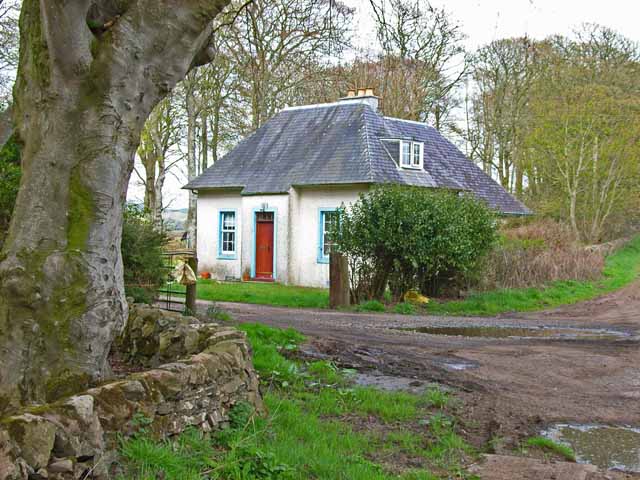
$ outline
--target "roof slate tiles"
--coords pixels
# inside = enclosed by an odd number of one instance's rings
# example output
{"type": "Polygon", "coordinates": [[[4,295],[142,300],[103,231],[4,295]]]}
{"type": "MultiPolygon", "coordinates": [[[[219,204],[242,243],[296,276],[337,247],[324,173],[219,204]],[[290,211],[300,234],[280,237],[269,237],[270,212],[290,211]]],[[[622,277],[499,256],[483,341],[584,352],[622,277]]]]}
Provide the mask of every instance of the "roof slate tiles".
{"type": "Polygon", "coordinates": [[[244,195],[288,192],[292,186],[364,183],[396,183],[433,188],[443,188],[472,192],[494,209],[504,214],[531,214],[530,210],[513,197],[465,156],[462,152],[433,128],[425,124],[381,116],[366,103],[339,103],[283,109],[221,159],[184,187],[195,190],[230,187],[241,188],[244,195]],[[424,142],[424,170],[411,170],[398,168],[398,152],[388,139],[404,139],[424,142]]]}

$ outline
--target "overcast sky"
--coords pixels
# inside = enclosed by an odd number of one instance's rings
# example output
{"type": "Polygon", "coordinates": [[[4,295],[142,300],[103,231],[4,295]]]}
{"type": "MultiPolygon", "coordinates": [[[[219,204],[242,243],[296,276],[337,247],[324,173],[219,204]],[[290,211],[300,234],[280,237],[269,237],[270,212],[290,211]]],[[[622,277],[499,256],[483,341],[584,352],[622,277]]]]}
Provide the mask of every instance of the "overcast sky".
{"type": "MultiPolygon", "coordinates": [[[[640,42],[640,0],[432,0],[431,5],[446,9],[462,26],[462,30],[467,34],[466,46],[472,50],[493,40],[501,38],[527,35],[534,38],[539,39],[555,34],[570,34],[573,29],[583,23],[598,23],[612,28],[635,40],[640,42]]],[[[357,8],[358,26],[370,39],[373,34],[373,27],[369,4],[369,0],[344,0],[347,5],[357,8]]]]}
{"type": "MultiPolygon", "coordinates": [[[[640,0],[432,0],[432,5],[445,8],[461,25],[466,35],[466,47],[471,51],[495,39],[528,35],[533,38],[540,39],[555,34],[570,35],[572,31],[583,23],[597,23],[615,29],[631,39],[640,42],[640,0]]],[[[343,0],[346,4],[357,9],[355,25],[357,32],[359,46],[364,47],[371,44],[375,33],[368,0],[343,0]]],[[[181,183],[186,183],[184,179],[177,179],[172,176],[167,179],[165,199],[172,200],[171,208],[186,208],[188,199],[187,192],[180,190],[181,183]]],[[[143,189],[134,185],[137,179],[134,174],[128,198],[134,201],[142,201],[143,189]]]]}

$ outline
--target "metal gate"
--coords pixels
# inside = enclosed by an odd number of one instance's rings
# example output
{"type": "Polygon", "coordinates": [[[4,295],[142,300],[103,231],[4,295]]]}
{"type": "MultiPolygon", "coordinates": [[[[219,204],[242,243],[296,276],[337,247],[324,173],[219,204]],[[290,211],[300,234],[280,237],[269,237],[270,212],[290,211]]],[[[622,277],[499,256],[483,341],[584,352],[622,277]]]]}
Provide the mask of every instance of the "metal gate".
{"type": "Polygon", "coordinates": [[[163,253],[164,261],[164,268],[167,274],[167,279],[165,284],[162,288],[158,290],[158,298],[155,303],[161,308],[166,310],[190,314],[195,312],[196,289],[196,285],[189,285],[185,286],[178,283],[171,274],[180,261],[187,263],[196,274],[197,272],[197,263],[196,252],[193,250],[176,250],[163,253]]]}

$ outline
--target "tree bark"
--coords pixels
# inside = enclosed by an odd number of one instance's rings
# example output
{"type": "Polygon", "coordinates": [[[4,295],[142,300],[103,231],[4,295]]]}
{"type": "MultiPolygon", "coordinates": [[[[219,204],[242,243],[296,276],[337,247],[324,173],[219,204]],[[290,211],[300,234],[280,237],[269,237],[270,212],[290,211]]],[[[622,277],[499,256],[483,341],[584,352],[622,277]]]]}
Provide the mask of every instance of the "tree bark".
{"type": "MultiPolygon", "coordinates": [[[[188,181],[193,180],[197,174],[196,130],[197,115],[195,95],[193,91],[194,85],[191,85],[186,94],[187,130],[187,175],[188,181]]],[[[197,222],[196,216],[197,214],[197,197],[190,189],[189,194],[189,200],[186,224],[186,228],[188,236],[188,248],[196,248],[197,222]]]]}
{"type": "Polygon", "coordinates": [[[156,207],[156,189],[155,185],[156,175],[156,161],[155,152],[151,151],[147,151],[140,155],[141,162],[145,171],[145,183],[144,208],[152,217],[156,207]]]}
{"type": "Polygon", "coordinates": [[[201,114],[201,160],[200,173],[204,172],[208,167],[208,127],[207,123],[208,117],[207,113],[204,110],[201,114]]]}
{"type": "Polygon", "coordinates": [[[214,109],[212,123],[211,127],[212,133],[211,145],[212,159],[212,163],[215,164],[218,159],[219,137],[220,125],[221,109],[221,105],[216,105],[214,109]]]}
{"type": "Polygon", "coordinates": [[[127,309],[124,294],[120,242],[125,195],[143,125],[155,105],[188,73],[211,33],[210,22],[228,2],[224,0],[190,0],[178,3],[146,0],[118,2],[119,12],[102,11],[99,3],[83,0],[72,2],[24,0],[21,15],[21,55],[15,91],[14,120],[23,146],[21,187],[0,262],[0,414],[11,412],[21,405],[43,401],[51,401],[80,390],[109,373],[107,357],[113,337],[126,321],[127,309]]]}
{"type": "Polygon", "coordinates": [[[158,156],[157,160],[158,170],[158,174],[156,179],[154,191],[155,199],[155,203],[153,213],[153,222],[157,229],[163,229],[163,220],[162,215],[164,207],[163,190],[166,177],[166,160],[164,154],[158,156]]]}

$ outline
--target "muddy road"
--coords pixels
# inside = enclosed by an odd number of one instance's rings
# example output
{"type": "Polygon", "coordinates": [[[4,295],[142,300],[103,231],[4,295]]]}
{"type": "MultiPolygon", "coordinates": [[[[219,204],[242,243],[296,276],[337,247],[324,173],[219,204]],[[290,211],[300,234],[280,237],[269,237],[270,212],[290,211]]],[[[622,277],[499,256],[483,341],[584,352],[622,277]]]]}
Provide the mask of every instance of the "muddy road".
{"type": "MultiPolygon", "coordinates": [[[[293,327],[310,338],[302,353],[315,357],[332,359],[338,363],[375,375],[386,375],[426,382],[437,382],[455,388],[464,405],[462,415],[467,436],[477,447],[485,447],[491,443],[496,454],[507,454],[518,446],[518,442],[552,424],[563,423],[627,425],[640,426],[640,281],[622,290],[592,301],[538,313],[506,315],[489,318],[410,316],[387,314],[353,314],[341,312],[288,309],[255,305],[218,303],[240,322],[260,322],[279,327],[293,327]],[[459,336],[451,333],[467,334],[476,332],[451,332],[447,335],[420,332],[415,330],[434,327],[514,327],[514,336],[487,336],[459,336]]],[[[632,478],[612,473],[600,477],[589,474],[583,478],[632,478]]],[[[495,472],[482,478],[502,478],[495,472]]],[[[546,478],[545,474],[539,473],[535,478],[546,478]]],[[[563,478],[551,473],[549,478],[563,478]]],[[[511,478],[530,478],[525,475],[511,478]]]]}

